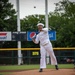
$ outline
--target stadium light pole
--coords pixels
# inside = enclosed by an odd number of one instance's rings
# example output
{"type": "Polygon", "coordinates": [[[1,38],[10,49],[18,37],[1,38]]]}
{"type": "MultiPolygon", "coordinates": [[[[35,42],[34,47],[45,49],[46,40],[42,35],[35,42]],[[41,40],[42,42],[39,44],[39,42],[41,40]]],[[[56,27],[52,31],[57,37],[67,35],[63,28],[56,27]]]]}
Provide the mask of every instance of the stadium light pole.
{"type": "MultiPolygon", "coordinates": [[[[18,33],[21,31],[20,26],[20,15],[19,4],[19,0],[16,0],[17,6],[17,29],[18,33]]],[[[21,65],[22,60],[21,62],[22,57],[21,50],[18,50],[18,65],[21,65]]],[[[21,41],[18,41],[18,49],[21,48],[21,41]]]]}
{"type": "MultiPolygon", "coordinates": [[[[45,0],[45,24],[48,29],[48,0],[45,0]]],[[[49,54],[47,52],[47,64],[49,64],[49,54]]]]}
{"type": "Polygon", "coordinates": [[[45,22],[47,29],[48,27],[48,0],[45,0],[45,22]]]}

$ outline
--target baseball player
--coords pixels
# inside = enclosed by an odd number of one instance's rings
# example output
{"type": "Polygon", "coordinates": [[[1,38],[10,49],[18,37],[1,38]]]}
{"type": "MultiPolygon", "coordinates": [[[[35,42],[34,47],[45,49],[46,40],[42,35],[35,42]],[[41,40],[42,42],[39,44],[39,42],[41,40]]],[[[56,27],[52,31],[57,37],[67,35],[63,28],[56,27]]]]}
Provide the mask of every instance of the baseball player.
{"type": "Polygon", "coordinates": [[[56,58],[53,51],[52,45],[49,39],[48,30],[48,28],[44,28],[43,29],[44,25],[45,24],[39,23],[37,25],[39,33],[36,35],[36,38],[33,37],[32,39],[35,44],[38,44],[40,41],[40,52],[41,56],[40,61],[40,68],[39,72],[42,72],[44,67],[45,69],[46,67],[46,50],[49,54],[51,59],[51,65],[55,65],[56,70],[58,70],[58,67],[56,58]]]}

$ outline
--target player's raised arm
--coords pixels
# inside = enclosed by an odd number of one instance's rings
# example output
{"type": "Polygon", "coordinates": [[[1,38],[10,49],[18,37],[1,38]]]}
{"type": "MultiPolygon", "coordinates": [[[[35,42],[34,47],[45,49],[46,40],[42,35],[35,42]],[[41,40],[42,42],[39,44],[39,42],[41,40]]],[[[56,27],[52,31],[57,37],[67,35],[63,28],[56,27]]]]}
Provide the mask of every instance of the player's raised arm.
{"type": "Polygon", "coordinates": [[[42,31],[47,32],[48,32],[48,28],[43,28],[42,31]]]}

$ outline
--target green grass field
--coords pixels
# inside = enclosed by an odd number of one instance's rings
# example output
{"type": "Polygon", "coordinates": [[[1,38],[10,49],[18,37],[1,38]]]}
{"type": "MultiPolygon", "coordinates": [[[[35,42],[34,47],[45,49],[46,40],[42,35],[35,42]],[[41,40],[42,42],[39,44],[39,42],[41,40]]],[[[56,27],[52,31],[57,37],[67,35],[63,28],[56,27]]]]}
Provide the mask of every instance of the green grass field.
{"type": "MultiPolygon", "coordinates": [[[[9,71],[14,70],[16,70],[14,71],[19,70],[28,70],[39,69],[39,65],[8,65],[6,66],[0,66],[0,71],[3,70],[11,70],[9,71]]],[[[72,69],[74,67],[73,64],[59,64],[59,68],[62,69],[72,69]]],[[[47,65],[47,68],[50,69],[56,68],[55,67],[51,65],[47,65]]],[[[0,72],[0,75],[5,75],[11,72],[0,72]]]]}

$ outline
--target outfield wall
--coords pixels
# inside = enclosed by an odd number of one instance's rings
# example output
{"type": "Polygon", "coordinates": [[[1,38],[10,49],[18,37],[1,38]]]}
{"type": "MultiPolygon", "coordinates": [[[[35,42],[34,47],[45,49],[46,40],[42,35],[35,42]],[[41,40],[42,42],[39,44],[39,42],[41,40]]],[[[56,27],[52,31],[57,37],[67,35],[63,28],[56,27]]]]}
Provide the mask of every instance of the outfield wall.
{"type": "MultiPolygon", "coordinates": [[[[22,49],[14,48],[3,48],[1,49],[0,50],[0,64],[5,65],[10,64],[14,65],[12,64],[17,64],[18,62],[17,63],[18,59],[18,54],[17,56],[18,52],[17,54],[18,51],[16,50],[22,50],[22,57],[19,58],[22,58],[22,63],[25,64],[39,64],[40,62],[40,49],[38,48],[20,48],[22,49]]],[[[68,63],[64,60],[66,59],[70,58],[68,59],[74,59],[75,61],[75,48],[73,47],[71,48],[53,48],[54,50],[54,52],[57,58],[58,62],[58,63],[63,64],[68,63]]],[[[47,57],[45,58],[49,58],[51,57],[47,57]]]]}

